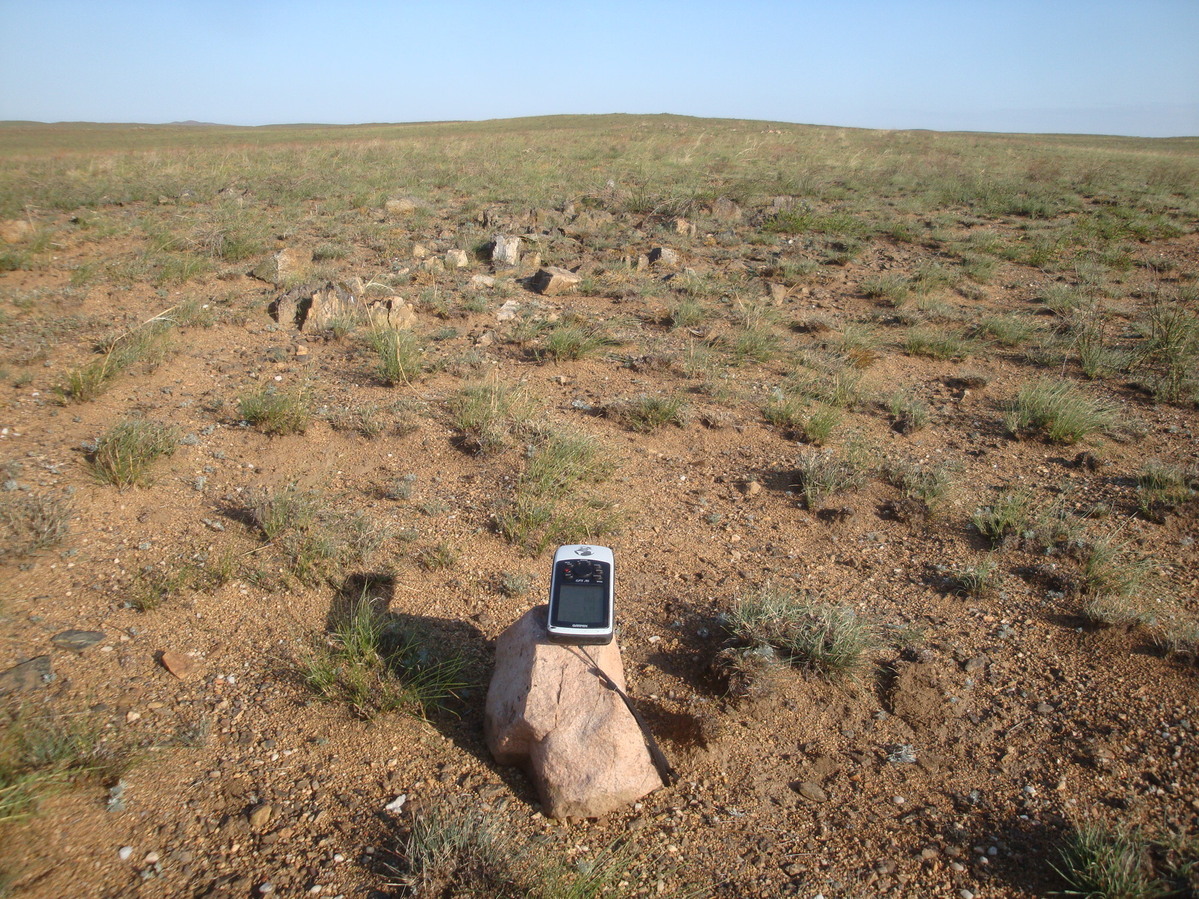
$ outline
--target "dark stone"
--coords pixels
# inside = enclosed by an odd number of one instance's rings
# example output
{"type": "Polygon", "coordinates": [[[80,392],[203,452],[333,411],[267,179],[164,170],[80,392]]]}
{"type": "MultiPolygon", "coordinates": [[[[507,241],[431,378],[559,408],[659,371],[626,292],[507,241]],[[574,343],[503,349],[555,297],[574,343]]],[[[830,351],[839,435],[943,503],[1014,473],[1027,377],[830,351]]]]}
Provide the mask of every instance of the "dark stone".
{"type": "Polygon", "coordinates": [[[105,636],[103,632],[72,629],[54,635],[51,639],[52,644],[57,648],[81,653],[103,640],[105,636]]]}
{"type": "Polygon", "coordinates": [[[51,660],[49,656],[40,656],[17,665],[0,673],[0,698],[14,693],[30,691],[41,687],[54,678],[51,667],[51,660]]]}

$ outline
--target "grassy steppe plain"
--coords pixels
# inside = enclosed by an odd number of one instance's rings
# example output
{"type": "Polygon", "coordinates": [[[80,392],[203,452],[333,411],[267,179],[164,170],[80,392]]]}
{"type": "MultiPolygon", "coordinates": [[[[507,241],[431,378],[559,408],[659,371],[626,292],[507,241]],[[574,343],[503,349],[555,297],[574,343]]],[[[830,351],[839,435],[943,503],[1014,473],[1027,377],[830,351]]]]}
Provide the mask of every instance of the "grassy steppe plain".
{"type": "Polygon", "coordinates": [[[253,128],[0,123],[0,466],[1,673],[6,705],[0,752],[0,873],[11,896],[283,895],[974,895],[1195,895],[1199,878],[1198,646],[1199,140],[886,132],[667,116],[594,116],[388,126],[253,128]],[[522,774],[493,765],[480,738],[494,636],[542,597],[553,545],[577,539],[612,544],[620,567],[620,637],[631,691],[682,779],[604,821],[547,821],[522,774]],[[414,309],[406,331],[349,311],[301,332],[269,311],[286,288],[331,282],[414,309]],[[526,286],[539,261],[578,271],[576,293],[542,298],[526,286]],[[496,234],[521,236],[525,260],[496,272],[488,248],[496,234]],[[248,274],[286,248],[303,263],[268,283],[248,274]],[[60,636],[71,628],[104,634],[85,649],[60,636]]]}

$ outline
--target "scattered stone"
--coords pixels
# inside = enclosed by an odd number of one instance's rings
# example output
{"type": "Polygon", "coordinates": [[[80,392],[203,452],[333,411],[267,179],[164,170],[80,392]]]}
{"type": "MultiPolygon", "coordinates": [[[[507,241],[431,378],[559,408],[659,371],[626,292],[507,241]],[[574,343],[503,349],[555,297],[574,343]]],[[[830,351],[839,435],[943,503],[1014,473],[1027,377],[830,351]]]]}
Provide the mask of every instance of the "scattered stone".
{"type": "Polygon", "coordinates": [[[0,673],[0,698],[14,693],[27,692],[42,687],[53,679],[50,655],[36,657],[12,667],[0,673]]]}
{"type": "Polygon", "coordinates": [[[109,789],[109,794],[106,807],[109,812],[119,812],[125,809],[124,795],[127,788],[126,783],[122,778],[109,789]]]}
{"type": "Polygon", "coordinates": [[[805,781],[792,786],[802,798],[814,803],[824,803],[828,801],[828,795],[820,785],[810,781],[805,781]]]}
{"type": "Polygon", "coordinates": [[[127,861],[132,855],[133,851],[133,847],[129,846],[123,846],[118,851],[118,858],[123,861],[127,861]]]}
{"type": "Polygon", "coordinates": [[[420,206],[418,202],[412,198],[408,197],[401,197],[397,198],[389,198],[385,203],[385,212],[389,215],[397,216],[408,215],[418,210],[420,206]]]}
{"type": "Polygon", "coordinates": [[[466,251],[461,249],[451,249],[446,252],[444,259],[445,266],[449,268],[462,268],[467,267],[470,263],[470,258],[466,251]]]}
{"type": "Polygon", "coordinates": [[[470,282],[473,287],[493,288],[496,282],[493,276],[481,274],[478,274],[471,277],[470,282]]]}
{"type": "Polygon", "coordinates": [[[966,673],[973,673],[981,670],[989,663],[989,658],[983,654],[979,654],[968,659],[963,666],[966,673]]]}
{"type": "Polygon", "coordinates": [[[273,806],[267,803],[261,803],[251,808],[246,818],[252,830],[259,832],[263,830],[270,822],[274,814],[274,810],[273,806]]]}
{"type": "Polygon", "coordinates": [[[184,680],[194,675],[198,667],[196,660],[189,656],[175,651],[168,650],[161,653],[160,660],[164,668],[179,679],[184,680]]]}
{"type": "Polygon", "coordinates": [[[417,314],[415,308],[401,297],[393,296],[370,304],[368,311],[371,321],[377,325],[385,325],[395,330],[407,330],[412,328],[417,320],[417,314]]]}
{"type": "Polygon", "coordinates": [[[399,794],[390,802],[384,806],[384,810],[393,814],[399,814],[402,810],[408,798],[406,794],[399,794]]]}
{"type": "Polygon", "coordinates": [[[501,322],[513,320],[517,317],[520,305],[516,300],[507,300],[499,309],[496,314],[497,320],[501,322]]]}
{"type": "Polygon", "coordinates": [[[489,749],[499,764],[525,766],[538,789],[548,817],[597,817],[633,802],[662,785],[638,725],[621,698],[600,679],[591,660],[623,691],[626,685],[618,642],[588,647],[589,658],[580,647],[551,643],[546,636],[545,605],[530,610],[500,635],[496,645],[496,665],[486,699],[484,728],[489,749]]]}
{"type": "Polygon", "coordinates": [[[681,258],[677,251],[668,247],[656,247],[649,252],[648,259],[650,264],[657,266],[676,266],[680,264],[681,258]]]}
{"type": "Polygon", "coordinates": [[[301,276],[307,269],[312,261],[311,253],[292,248],[284,248],[259,264],[250,274],[254,277],[273,284],[277,286],[293,278],[301,276]]]}
{"type": "Polygon", "coordinates": [[[685,218],[678,217],[674,219],[673,226],[676,234],[694,237],[697,232],[697,226],[685,218]]]}
{"type": "Polygon", "coordinates": [[[756,496],[762,492],[763,487],[761,483],[755,480],[750,480],[743,485],[743,493],[748,497],[752,497],[756,496]]]}
{"type": "Polygon", "coordinates": [[[492,263],[498,268],[513,268],[519,264],[521,256],[521,237],[497,234],[493,238],[491,257],[492,263]]]}
{"type": "Polygon", "coordinates": [[[739,205],[730,199],[722,197],[714,202],[710,210],[710,215],[714,218],[723,221],[737,221],[741,220],[743,214],[739,205]]]}
{"type": "Polygon", "coordinates": [[[551,296],[572,292],[576,289],[581,280],[580,276],[562,267],[552,266],[540,269],[534,277],[532,285],[534,290],[544,295],[551,296]]]}
{"type": "Polygon", "coordinates": [[[27,220],[21,219],[16,219],[0,222],[0,242],[10,244],[19,243],[32,238],[36,230],[33,224],[27,220]]]}
{"type": "Polygon", "coordinates": [[[82,653],[89,648],[104,639],[105,633],[98,631],[77,630],[71,629],[55,635],[50,640],[56,648],[72,651],[78,653],[82,653]]]}

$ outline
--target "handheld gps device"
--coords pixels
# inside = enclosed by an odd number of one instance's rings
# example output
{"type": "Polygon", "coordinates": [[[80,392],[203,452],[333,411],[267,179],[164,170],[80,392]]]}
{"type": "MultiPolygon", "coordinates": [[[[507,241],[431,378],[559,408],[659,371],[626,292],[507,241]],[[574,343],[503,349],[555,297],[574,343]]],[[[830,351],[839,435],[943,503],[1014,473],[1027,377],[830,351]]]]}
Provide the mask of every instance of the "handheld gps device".
{"type": "Polygon", "coordinates": [[[608,644],[613,639],[614,624],[613,554],[611,548],[589,545],[565,545],[558,548],[554,557],[547,622],[548,635],[551,641],[578,644],[608,644]]]}

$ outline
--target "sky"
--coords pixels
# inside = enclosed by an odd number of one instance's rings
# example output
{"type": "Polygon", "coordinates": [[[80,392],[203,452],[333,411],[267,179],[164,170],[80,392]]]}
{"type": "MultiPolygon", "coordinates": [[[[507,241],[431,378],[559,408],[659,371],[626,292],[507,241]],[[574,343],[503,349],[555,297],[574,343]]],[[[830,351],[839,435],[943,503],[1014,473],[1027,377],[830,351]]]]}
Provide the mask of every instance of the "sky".
{"type": "Polygon", "coordinates": [[[550,114],[660,113],[872,128],[1118,134],[1150,137],[1199,135],[1199,0],[890,0],[747,0],[522,2],[517,0],[449,0],[426,2],[351,0],[0,0],[0,120],[163,123],[190,120],[239,125],[476,120],[550,114]]]}

